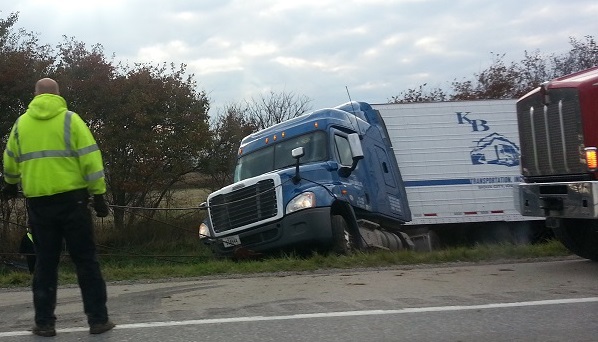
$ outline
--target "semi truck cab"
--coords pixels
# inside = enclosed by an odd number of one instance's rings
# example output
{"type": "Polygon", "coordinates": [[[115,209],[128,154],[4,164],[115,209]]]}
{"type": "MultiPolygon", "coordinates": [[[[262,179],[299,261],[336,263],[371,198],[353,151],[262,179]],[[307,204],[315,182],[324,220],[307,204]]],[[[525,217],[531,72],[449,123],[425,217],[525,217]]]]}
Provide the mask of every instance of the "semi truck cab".
{"type": "Polygon", "coordinates": [[[206,202],[208,217],[200,227],[200,235],[217,255],[231,255],[240,247],[257,252],[264,252],[306,246],[311,249],[315,247],[340,252],[374,246],[390,249],[398,249],[411,246],[406,235],[399,233],[402,224],[411,220],[411,214],[401,176],[384,123],[378,111],[365,102],[350,102],[334,108],[317,110],[275,125],[245,137],[240,144],[234,176],[234,183],[210,194],[206,202]]]}
{"type": "Polygon", "coordinates": [[[520,213],[527,216],[546,217],[546,224],[552,228],[557,238],[572,252],[582,257],[598,261],[598,168],[596,151],[598,147],[598,66],[547,82],[524,96],[517,103],[518,122],[521,147],[521,170],[524,182],[519,185],[515,195],[520,213]]]}

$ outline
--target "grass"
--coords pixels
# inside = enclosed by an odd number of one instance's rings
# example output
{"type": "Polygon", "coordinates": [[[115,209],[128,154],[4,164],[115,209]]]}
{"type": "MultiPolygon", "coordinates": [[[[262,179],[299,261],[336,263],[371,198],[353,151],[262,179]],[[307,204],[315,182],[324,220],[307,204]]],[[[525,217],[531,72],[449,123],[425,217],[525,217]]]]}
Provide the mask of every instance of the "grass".
{"type": "MultiPolygon", "coordinates": [[[[330,269],[373,268],[400,265],[436,264],[458,262],[515,261],[551,257],[559,257],[571,255],[559,241],[549,241],[541,244],[526,245],[500,244],[496,245],[477,245],[473,247],[457,247],[429,252],[400,251],[396,252],[381,251],[361,252],[340,256],[315,254],[308,257],[302,257],[291,254],[251,261],[237,261],[213,258],[204,247],[192,244],[182,245],[163,245],[138,249],[120,249],[100,252],[100,259],[104,276],[107,281],[126,281],[186,278],[214,275],[242,275],[273,272],[294,272],[330,269]]],[[[30,286],[31,276],[23,270],[17,270],[0,265],[0,288],[30,286]]],[[[59,284],[76,284],[76,274],[67,256],[60,265],[59,284]]]]}

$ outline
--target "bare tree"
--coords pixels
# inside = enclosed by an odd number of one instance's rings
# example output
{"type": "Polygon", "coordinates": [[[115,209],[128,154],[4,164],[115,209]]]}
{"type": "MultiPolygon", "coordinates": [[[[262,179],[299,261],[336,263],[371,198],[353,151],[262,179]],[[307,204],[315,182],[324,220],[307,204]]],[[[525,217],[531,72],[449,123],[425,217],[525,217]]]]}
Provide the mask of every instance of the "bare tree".
{"type": "Polygon", "coordinates": [[[312,106],[309,106],[311,99],[304,95],[298,95],[292,92],[285,92],[277,93],[271,90],[268,95],[262,95],[257,99],[252,98],[252,101],[245,101],[247,113],[257,121],[258,128],[262,129],[270,126],[298,116],[310,110],[312,106]]]}
{"type": "Polygon", "coordinates": [[[562,76],[598,65],[598,46],[594,37],[590,35],[584,36],[585,41],[570,37],[570,44],[572,47],[568,53],[558,56],[553,56],[552,59],[555,66],[555,72],[558,76],[562,76]]]}
{"type": "Polygon", "coordinates": [[[255,119],[247,114],[247,109],[237,103],[225,105],[225,109],[211,122],[211,141],[206,153],[199,162],[198,171],[209,177],[207,187],[213,190],[223,187],[233,182],[233,174],[235,167],[240,142],[242,138],[257,130],[257,124],[255,119]]]}
{"type": "Polygon", "coordinates": [[[390,97],[389,103],[402,103],[425,102],[432,102],[447,101],[447,95],[442,89],[438,88],[434,88],[428,91],[429,90],[424,89],[428,83],[424,83],[417,88],[411,88],[407,90],[402,92],[398,95],[390,97]]]}
{"type": "Polygon", "coordinates": [[[478,74],[474,75],[475,80],[473,85],[470,80],[461,82],[455,81],[452,83],[455,93],[450,99],[457,100],[484,99],[508,99],[515,98],[522,95],[519,85],[520,75],[520,69],[517,63],[505,64],[504,60],[505,54],[500,54],[492,53],[494,56],[494,61],[489,67],[478,74]]]}
{"type": "Polygon", "coordinates": [[[583,40],[570,37],[571,50],[567,53],[558,55],[554,54],[547,55],[541,54],[538,50],[531,52],[525,51],[523,60],[516,62],[505,63],[505,54],[491,53],[493,57],[492,65],[471,77],[460,80],[454,79],[451,85],[453,90],[447,93],[437,88],[428,91],[424,89],[425,83],[417,88],[409,89],[391,97],[390,103],[454,100],[497,99],[519,98],[545,81],[589,68],[598,65],[598,44],[593,36],[587,34],[583,40]]]}

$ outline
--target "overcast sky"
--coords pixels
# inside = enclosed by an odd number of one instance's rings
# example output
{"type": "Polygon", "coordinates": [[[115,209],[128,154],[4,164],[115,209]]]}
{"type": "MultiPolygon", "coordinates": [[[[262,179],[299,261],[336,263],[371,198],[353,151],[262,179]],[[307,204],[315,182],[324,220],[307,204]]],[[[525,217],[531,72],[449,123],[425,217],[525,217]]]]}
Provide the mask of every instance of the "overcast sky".
{"type": "Polygon", "coordinates": [[[189,72],[195,74],[199,90],[204,90],[211,99],[214,114],[225,104],[256,98],[271,91],[292,93],[309,97],[313,109],[334,106],[348,101],[347,86],[353,100],[381,103],[405,90],[427,83],[431,87],[447,88],[454,79],[470,78],[493,62],[493,53],[506,54],[505,61],[522,60],[525,50],[560,54],[570,50],[569,37],[598,36],[598,0],[242,0],[42,0],[2,0],[0,17],[5,18],[11,13],[20,12],[16,27],[38,33],[41,42],[54,46],[63,41],[62,36],[72,37],[90,46],[99,43],[107,56],[113,55],[129,63],[138,62],[187,64],[189,72]]]}

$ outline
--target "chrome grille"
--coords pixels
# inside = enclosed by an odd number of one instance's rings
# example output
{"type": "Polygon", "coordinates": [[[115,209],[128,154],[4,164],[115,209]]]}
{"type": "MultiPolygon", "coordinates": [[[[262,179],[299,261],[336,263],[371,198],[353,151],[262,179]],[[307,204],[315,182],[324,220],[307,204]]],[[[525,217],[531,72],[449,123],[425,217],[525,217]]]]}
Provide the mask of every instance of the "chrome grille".
{"type": "Polygon", "coordinates": [[[527,177],[578,174],[585,172],[586,168],[583,158],[583,137],[578,92],[574,89],[553,89],[549,90],[550,104],[546,107],[542,102],[542,96],[539,91],[519,101],[517,107],[521,152],[522,157],[521,162],[523,175],[527,177]]]}
{"type": "Polygon", "coordinates": [[[216,233],[221,233],[270,218],[274,217],[278,214],[275,183],[273,179],[264,179],[252,185],[246,186],[229,193],[219,194],[210,199],[209,203],[210,209],[209,208],[212,223],[212,227],[216,233]]]}

